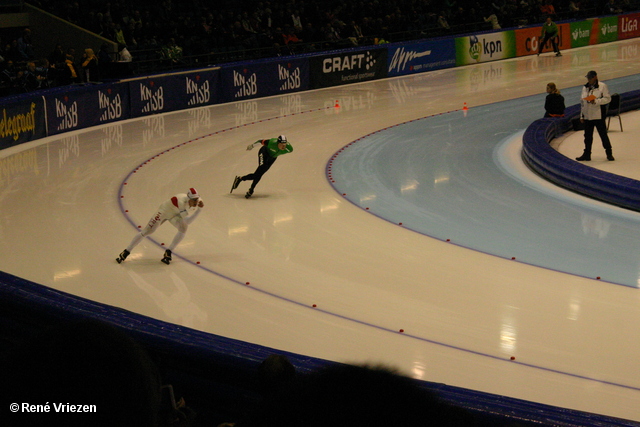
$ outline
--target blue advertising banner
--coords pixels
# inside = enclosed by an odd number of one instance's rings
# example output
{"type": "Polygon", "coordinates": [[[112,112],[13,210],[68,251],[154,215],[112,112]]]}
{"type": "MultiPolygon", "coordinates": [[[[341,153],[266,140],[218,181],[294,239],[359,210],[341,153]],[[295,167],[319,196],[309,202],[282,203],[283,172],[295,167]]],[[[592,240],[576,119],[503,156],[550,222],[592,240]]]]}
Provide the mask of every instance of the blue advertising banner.
{"type": "Polygon", "coordinates": [[[0,149],[7,148],[25,142],[45,137],[46,135],[46,128],[44,104],[42,96],[38,96],[11,104],[3,105],[0,109],[0,149]]]}
{"type": "Polygon", "coordinates": [[[152,76],[147,78],[132,80],[128,82],[131,100],[131,116],[136,117],[208,105],[220,102],[216,89],[219,87],[219,69],[213,69],[201,70],[191,73],[186,73],[152,76]]]}
{"type": "Polygon", "coordinates": [[[324,55],[310,58],[310,67],[311,89],[328,87],[373,80],[387,77],[387,48],[375,48],[373,49],[364,49],[358,50],[352,49],[344,51],[337,51],[328,55],[324,55]]]}
{"type": "Polygon", "coordinates": [[[388,76],[397,76],[430,71],[445,68],[454,67],[456,63],[455,48],[455,43],[454,39],[444,39],[436,41],[427,41],[416,43],[388,46],[388,76]]]}
{"type": "Polygon", "coordinates": [[[129,118],[129,96],[127,84],[107,84],[99,86],[88,86],[82,89],[70,89],[66,91],[53,92],[45,95],[45,100],[47,111],[48,134],[53,135],[67,131],[89,127],[129,118]]]}
{"type": "Polygon", "coordinates": [[[237,66],[225,67],[221,70],[222,96],[222,102],[231,102],[241,100],[289,93],[308,89],[309,73],[308,61],[304,59],[294,59],[285,61],[261,62],[249,63],[237,66]]]}

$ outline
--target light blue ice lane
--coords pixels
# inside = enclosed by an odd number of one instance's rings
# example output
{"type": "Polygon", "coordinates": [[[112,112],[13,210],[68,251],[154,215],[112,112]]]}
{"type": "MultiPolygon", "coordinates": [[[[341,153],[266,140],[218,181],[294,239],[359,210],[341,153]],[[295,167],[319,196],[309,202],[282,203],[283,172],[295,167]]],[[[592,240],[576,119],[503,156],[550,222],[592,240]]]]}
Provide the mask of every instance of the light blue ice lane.
{"type": "MultiPolygon", "coordinates": [[[[331,163],[333,184],[338,192],[346,194],[347,199],[372,214],[420,233],[494,255],[542,267],[638,288],[640,269],[640,214],[623,214],[597,208],[588,203],[577,203],[571,198],[563,199],[546,194],[515,179],[498,166],[495,156],[501,143],[509,136],[523,130],[543,113],[544,95],[534,96],[469,109],[426,118],[399,125],[367,136],[346,148],[331,163]]],[[[640,87],[638,75],[609,82],[612,92],[625,92],[640,87]]],[[[578,102],[580,87],[563,91],[568,106],[578,102]]]]}

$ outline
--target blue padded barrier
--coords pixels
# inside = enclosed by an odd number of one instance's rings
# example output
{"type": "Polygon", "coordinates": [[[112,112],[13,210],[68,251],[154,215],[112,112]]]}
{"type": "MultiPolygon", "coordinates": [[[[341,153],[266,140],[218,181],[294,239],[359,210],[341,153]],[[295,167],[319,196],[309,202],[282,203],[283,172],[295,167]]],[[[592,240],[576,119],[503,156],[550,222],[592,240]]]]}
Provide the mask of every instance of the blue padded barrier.
{"type": "MultiPolygon", "coordinates": [[[[286,355],[300,374],[309,373],[334,362],[285,352],[210,334],[157,320],[122,309],[102,304],[43,286],[0,271],[0,337],[5,341],[0,348],[6,350],[46,327],[71,320],[90,319],[101,320],[123,329],[149,352],[153,359],[160,362],[165,381],[181,389],[188,403],[199,412],[199,417],[220,422],[233,420],[260,398],[254,380],[259,364],[270,354],[286,355]]],[[[484,425],[591,427],[638,427],[637,422],[556,407],[432,382],[417,381],[420,386],[435,393],[446,402],[468,410],[479,416],[484,425]]]]}
{"type": "MultiPolygon", "coordinates": [[[[546,179],[558,185],[587,196],[609,203],[640,212],[640,181],[595,169],[560,154],[549,145],[551,140],[572,129],[572,121],[579,118],[580,110],[579,104],[567,108],[564,118],[547,118],[536,120],[526,130],[523,136],[523,159],[534,171],[546,179]]],[[[640,108],[640,90],[621,93],[621,112],[626,112],[640,108]]]]}

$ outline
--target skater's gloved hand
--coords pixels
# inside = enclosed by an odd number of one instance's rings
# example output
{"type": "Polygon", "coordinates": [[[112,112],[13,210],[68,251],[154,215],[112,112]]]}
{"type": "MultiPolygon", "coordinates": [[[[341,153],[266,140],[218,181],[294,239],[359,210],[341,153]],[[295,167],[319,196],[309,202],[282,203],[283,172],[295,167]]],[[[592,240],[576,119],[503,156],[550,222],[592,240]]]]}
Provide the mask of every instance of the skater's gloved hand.
{"type": "Polygon", "coordinates": [[[246,150],[249,151],[253,149],[254,148],[254,144],[249,144],[251,145],[248,145],[246,150]]]}

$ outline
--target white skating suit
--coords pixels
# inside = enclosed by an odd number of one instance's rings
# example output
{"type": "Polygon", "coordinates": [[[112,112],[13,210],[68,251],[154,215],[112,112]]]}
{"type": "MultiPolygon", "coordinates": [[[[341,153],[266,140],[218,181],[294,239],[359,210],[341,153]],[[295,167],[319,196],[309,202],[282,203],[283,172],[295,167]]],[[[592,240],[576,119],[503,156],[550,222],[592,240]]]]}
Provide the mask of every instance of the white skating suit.
{"type": "Polygon", "coordinates": [[[189,196],[185,193],[181,193],[172,197],[160,205],[156,214],[152,216],[147,225],[141,231],[141,235],[145,237],[153,233],[161,225],[166,221],[168,221],[177,228],[180,233],[186,233],[189,224],[199,215],[201,208],[197,206],[193,207],[189,207],[189,196]]]}

